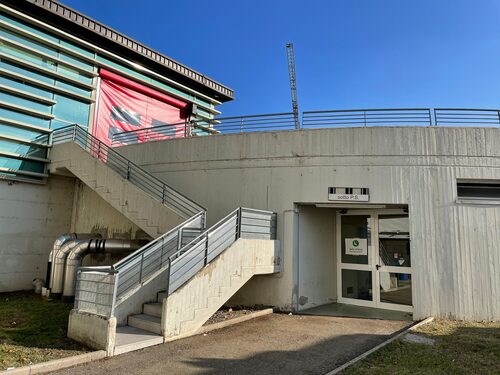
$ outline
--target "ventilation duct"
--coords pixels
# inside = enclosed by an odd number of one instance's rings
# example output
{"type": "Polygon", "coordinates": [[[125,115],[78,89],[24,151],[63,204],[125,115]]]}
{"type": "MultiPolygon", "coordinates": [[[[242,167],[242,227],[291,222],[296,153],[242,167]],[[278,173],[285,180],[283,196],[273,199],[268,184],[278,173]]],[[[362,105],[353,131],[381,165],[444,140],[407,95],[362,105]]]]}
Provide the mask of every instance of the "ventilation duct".
{"type": "Polygon", "coordinates": [[[88,254],[128,254],[138,249],[148,242],[144,240],[117,240],[113,239],[107,240],[93,239],[88,241],[84,241],[71,248],[66,258],[64,274],[63,293],[63,299],[73,299],[75,294],[76,281],[76,277],[78,269],[81,266],[83,258],[88,254]]]}

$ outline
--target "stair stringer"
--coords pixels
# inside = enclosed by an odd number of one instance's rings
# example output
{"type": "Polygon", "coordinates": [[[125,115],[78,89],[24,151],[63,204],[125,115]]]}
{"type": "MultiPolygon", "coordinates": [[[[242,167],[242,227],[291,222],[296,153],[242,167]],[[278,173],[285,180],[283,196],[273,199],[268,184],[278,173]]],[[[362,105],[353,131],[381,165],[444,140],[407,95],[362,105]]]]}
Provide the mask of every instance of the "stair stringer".
{"type": "Polygon", "coordinates": [[[272,240],[248,239],[240,238],[209,264],[201,270],[181,287],[167,298],[163,298],[162,311],[162,334],[166,340],[185,336],[195,332],[249,280],[255,275],[273,274],[279,271],[279,267],[274,264],[278,254],[278,241],[272,240]]]}
{"type": "Polygon", "coordinates": [[[152,197],[144,191],[121,176],[101,161],[95,158],[76,144],[71,142],[55,145],[51,151],[50,173],[56,173],[62,169],[68,170],[112,206],[149,235],[154,238],[158,237],[185,220],[182,216],[152,197]]]}

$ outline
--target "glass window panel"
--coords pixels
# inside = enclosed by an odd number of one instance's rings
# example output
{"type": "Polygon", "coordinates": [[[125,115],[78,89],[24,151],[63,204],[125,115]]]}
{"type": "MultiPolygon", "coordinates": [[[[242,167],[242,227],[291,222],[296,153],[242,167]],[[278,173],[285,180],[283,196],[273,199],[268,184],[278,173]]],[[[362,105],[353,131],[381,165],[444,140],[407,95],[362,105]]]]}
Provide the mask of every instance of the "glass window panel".
{"type": "Polygon", "coordinates": [[[381,265],[390,266],[407,267],[411,267],[410,245],[409,228],[409,220],[408,215],[404,214],[405,215],[379,215],[379,253],[381,265]]]}
{"type": "Polygon", "coordinates": [[[380,302],[412,306],[411,276],[411,274],[400,273],[380,272],[380,302]]]}
{"type": "Polygon", "coordinates": [[[73,124],[75,123],[87,128],[89,122],[90,104],[79,101],[56,93],[54,97],[57,103],[54,107],[53,113],[57,120],[63,120],[73,124]]]}
{"type": "Polygon", "coordinates": [[[5,53],[17,58],[39,65],[44,68],[54,70],[56,69],[56,64],[52,61],[42,57],[36,54],[23,50],[11,45],[7,44],[0,43],[0,50],[5,53]]]}
{"type": "Polygon", "coordinates": [[[44,162],[39,162],[24,160],[17,159],[5,157],[0,156],[0,167],[16,170],[29,171],[31,172],[44,173],[44,162]]]}
{"type": "Polygon", "coordinates": [[[51,99],[53,95],[51,91],[47,91],[43,89],[37,87],[12,78],[0,77],[0,84],[8,86],[40,96],[51,99]]]}
{"type": "Polygon", "coordinates": [[[56,86],[84,96],[91,97],[92,91],[93,90],[90,90],[84,89],[68,83],[58,80],[57,79],[56,86]]]}
{"type": "Polygon", "coordinates": [[[0,139],[0,150],[3,151],[17,153],[22,155],[26,155],[36,157],[45,158],[47,155],[47,149],[44,147],[33,145],[17,143],[17,142],[0,139]]]}
{"type": "Polygon", "coordinates": [[[347,215],[345,216],[341,216],[341,241],[342,253],[341,257],[342,263],[359,264],[369,264],[369,257],[371,246],[371,217],[368,215],[347,215]],[[346,248],[346,239],[349,241],[356,241],[361,242],[360,239],[366,240],[366,251],[361,255],[355,255],[346,248]]]}
{"type": "Polygon", "coordinates": [[[31,130],[25,129],[3,124],[0,123],[0,134],[4,134],[4,135],[16,137],[32,141],[35,140],[43,135],[43,133],[31,130]]]}
{"type": "Polygon", "coordinates": [[[57,42],[59,41],[59,39],[50,34],[32,26],[21,21],[2,12],[1,14],[0,12],[0,19],[4,20],[24,30],[28,31],[52,41],[57,42]]]}
{"type": "Polygon", "coordinates": [[[78,71],[71,68],[60,65],[58,65],[57,70],[60,73],[72,78],[74,78],[85,84],[92,84],[92,78],[84,75],[82,74],[78,71]]]}
{"type": "Polygon", "coordinates": [[[65,41],[67,40],[60,39],[59,43],[63,46],[67,47],[72,50],[78,52],[83,55],[93,58],[94,58],[94,52],[72,43],[65,41]]]}
{"type": "Polygon", "coordinates": [[[0,91],[0,101],[2,101],[10,103],[28,108],[46,113],[50,113],[51,109],[50,105],[30,100],[26,98],[21,97],[6,93],[0,91]]]}
{"type": "Polygon", "coordinates": [[[73,64],[74,65],[84,68],[90,72],[94,71],[94,66],[92,63],[86,62],[78,58],[72,56],[60,51],[59,54],[59,59],[73,64]]]}
{"type": "Polygon", "coordinates": [[[53,56],[57,56],[57,50],[51,48],[41,43],[36,42],[30,39],[12,31],[0,28],[0,35],[11,40],[22,44],[37,50],[53,56]]]}
{"type": "Polygon", "coordinates": [[[372,288],[372,271],[353,270],[347,269],[341,269],[342,285],[342,297],[347,298],[351,298],[355,299],[373,301],[372,288]]]}
{"type": "Polygon", "coordinates": [[[54,84],[54,78],[26,69],[14,63],[9,62],[0,59],[0,67],[7,70],[20,74],[26,77],[36,79],[43,82],[50,84],[54,84]]]}
{"type": "Polygon", "coordinates": [[[0,108],[0,117],[22,122],[26,123],[30,125],[42,127],[49,128],[49,120],[36,117],[25,114],[20,112],[16,112],[11,110],[0,108]]]}

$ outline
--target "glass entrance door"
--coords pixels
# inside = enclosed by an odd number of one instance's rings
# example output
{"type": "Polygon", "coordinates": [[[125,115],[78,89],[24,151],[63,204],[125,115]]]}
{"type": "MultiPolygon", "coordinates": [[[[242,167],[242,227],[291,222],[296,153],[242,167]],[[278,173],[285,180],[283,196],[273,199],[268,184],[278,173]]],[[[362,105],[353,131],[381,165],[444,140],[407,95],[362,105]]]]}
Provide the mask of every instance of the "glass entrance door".
{"type": "Polygon", "coordinates": [[[374,288],[375,282],[373,268],[373,216],[370,214],[347,214],[338,216],[337,226],[338,230],[337,243],[338,251],[337,259],[339,266],[337,280],[339,286],[338,291],[338,301],[342,303],[346,303],[363,306],[373,306],[375,302],[374,297],[374,288]]]}
{"type": "Polygon", "coordinates": [[[412,291],[411,284],[412,280],[411,263],[410,243],[409,224],[408,214],[387,214],[379,213],[377,216],[377,234],[378,256],[376,268],[377,274],[378,296],[376,296],[378,301],[378,307],[396,310],[412,312],[412,291]]]}
{"type": "Polygon", "coordinates": [[[337,215],[337,255],[338,273],[337,277],[338,293],[338,302],[362,306],[375,307],[412,312],[410,243],[408,214],[400,210],[384,211],[378,211],[358,212],[354,211],[337,215]]]}

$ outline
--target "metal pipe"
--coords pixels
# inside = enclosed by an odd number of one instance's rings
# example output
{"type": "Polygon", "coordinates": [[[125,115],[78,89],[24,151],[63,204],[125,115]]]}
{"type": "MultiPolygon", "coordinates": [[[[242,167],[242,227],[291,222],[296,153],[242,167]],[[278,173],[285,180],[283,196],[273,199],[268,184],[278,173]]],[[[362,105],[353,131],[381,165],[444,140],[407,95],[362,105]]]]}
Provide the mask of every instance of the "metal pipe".
{"type": "Polygon", "coordinates": [[[93,240],[83,241],[71,249],[66,258],[63,287],[63,299],[73,299],[75,294],[76,278],[77,272],[82,263],[83,258],[88,254],[119,254],[130,253],[138,249],[148,242],[143,240],[109,240],[91,239],[93,240]]]}
{"type": "Polygon", "coordinates": [[[80,239],[101,238],[100,234],[84,233],[67,233],[63,234],[55,240],[53,247],[49,255],[45,284],[46,288],[51,288],[51,279],[53,270],[52,269],[52,264],[54,264],[55,257],[57,253],[64,244],[72,240],[80,239]]]}
{"type": "Polygon", "coordinates": [[[50,285],[50,296],[53,298],[61,298],[63,290],[64,276],[65,262],[67,257],[71,250],[82,243],[88,243],[90,239],[81,239],[79,240],[72,240],[65,243],[59,250],[55,255],[54,260],[52,264],[51,270],[50,285]]]}

